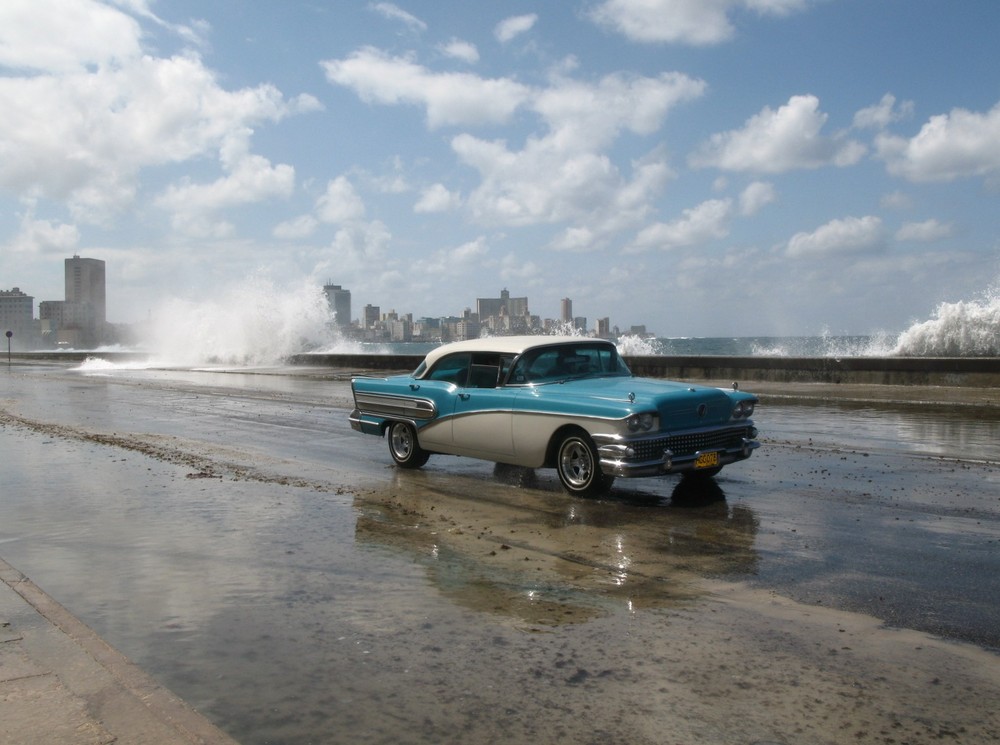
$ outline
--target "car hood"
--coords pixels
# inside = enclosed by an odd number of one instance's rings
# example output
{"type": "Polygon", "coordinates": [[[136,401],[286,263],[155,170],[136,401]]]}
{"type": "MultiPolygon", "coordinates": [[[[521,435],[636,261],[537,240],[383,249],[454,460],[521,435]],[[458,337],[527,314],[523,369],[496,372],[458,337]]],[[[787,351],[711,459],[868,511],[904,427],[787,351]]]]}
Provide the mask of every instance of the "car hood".
{"type": "Polygon", "coordinates": [[[590,378],[556,383],[538,387],[539,398],[571,399],[583,409],[588,401],[597,406],[604,404],[621,412],[627,411],[631,413],[655,410],[660,416],[662,429],[692,428],[721,424],[730,420],[733,406],[733,397],[752,398],[749,394],[735,394],[719,388],[661,380],[622,377],[618,378],[590,378]]]}

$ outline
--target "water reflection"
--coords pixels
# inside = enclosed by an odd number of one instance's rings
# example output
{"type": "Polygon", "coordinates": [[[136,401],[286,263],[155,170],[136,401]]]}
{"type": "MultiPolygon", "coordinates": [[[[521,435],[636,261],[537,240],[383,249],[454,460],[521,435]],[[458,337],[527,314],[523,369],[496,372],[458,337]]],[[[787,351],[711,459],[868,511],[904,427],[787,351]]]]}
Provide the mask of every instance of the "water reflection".
{"type": "Polygon", "coordinates": [[[553,490],[524,488],[539,479],[533,471],[505,466],[496,469],[497,481],[452,476],[438,485],[432,474],[399,473],[391,489],[355,498],[357,542],[404,554],[423,567],[431,584],[444,596],[463,607],[501,617],[537,630],[587,621],[624,604],[630,612],[642,608],[684,606],[702,596],[700,577],[742,577],[756,573],[759,558],[754,545],[760,521],[748,506],[729,503],[721,486],[714,480],[680,481],[666,500],[662,495],[614,491],[603,500],[578,500],[553,490]]]}
{"type": "Polygon", "coordinates": [[[897,452],[968,459],[995,461],[997,457],[996,443],[1000,436],[1000,413],[993,407],[956,406],[883,403],[876,405],[846,401],[836,403],[794,402],[768,403],[769,418],[758,423],[768,439],[786,439],[840,447],[848,442],[853,449],[880,452],[897,452]]]}

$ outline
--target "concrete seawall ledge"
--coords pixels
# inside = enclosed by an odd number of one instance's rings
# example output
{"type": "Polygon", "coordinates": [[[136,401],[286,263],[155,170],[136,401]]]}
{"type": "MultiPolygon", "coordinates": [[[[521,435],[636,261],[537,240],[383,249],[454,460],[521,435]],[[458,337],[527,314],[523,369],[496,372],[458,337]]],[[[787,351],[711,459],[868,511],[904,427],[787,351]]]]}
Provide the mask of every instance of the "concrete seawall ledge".
{"type": "MultiPolygon", "coordinates": [[[[625,356],[629,367],[637,376],[687,380],[728,380],[732,381],[888,385],[1000,387],[1000,358],[847,357],[837,358],[695,356],[625,356]]],[[[339,354],[305,354],[291,356],[288,361],[290,365],[369,370],[375,372],[412,371],[423,358],[419,355],[339,354]]]]}
{"type": "MultiPolygon", "coordinates": [[[[961,403],[1000,408],[1000,357],[793,357],[705,356],[625,356],[630,367],[637,376],[679,380],[714,385],[730,386],[735,380],[742,387],[769,397],[788,397],[951,403],[961,403]]],[[[302,373],[344,380],[355,374],[388,374],[413,371],[424,355],[363,354],[298,354],[285,359],[285,365],[298,368],[302,373]]],[[[143,362],[151,358],[149,354],[118,352],[53,352],[12,353],[11,358],[17,364],[46,363],[80,363],[92,357],[115,363],[143,362]]],[[[280,368],[252,368],[245,372],[279,372],[280,368]]],[[[224,362],[207,362],[205,366],[227,368],[224,362]]]]}

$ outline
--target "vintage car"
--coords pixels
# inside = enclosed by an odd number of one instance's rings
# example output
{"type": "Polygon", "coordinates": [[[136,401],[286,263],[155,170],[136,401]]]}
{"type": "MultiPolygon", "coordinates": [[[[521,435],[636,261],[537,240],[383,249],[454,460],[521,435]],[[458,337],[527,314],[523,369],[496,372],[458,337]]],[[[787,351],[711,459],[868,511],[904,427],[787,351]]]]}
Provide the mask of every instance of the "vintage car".
{"type": "Polygon", "coordinates": [[[716,475],[723,466],[749,457],[759,445],[751,416],[758,399],[741,391],[634,377],[611,341],[573,336],[489,337],[444,345],[431,351],[412,374],[383,377],[356,377],[351,380],[355,406],[349,418],[354,430],[388,438],[389,452],[398,467],[421,468],[432,454],[460,455],[529,468],[554,467],[564,488],[573,495],[594,496],[608,491],[615,477],[644,477],[675,473],[702,476],[716,475]]]}

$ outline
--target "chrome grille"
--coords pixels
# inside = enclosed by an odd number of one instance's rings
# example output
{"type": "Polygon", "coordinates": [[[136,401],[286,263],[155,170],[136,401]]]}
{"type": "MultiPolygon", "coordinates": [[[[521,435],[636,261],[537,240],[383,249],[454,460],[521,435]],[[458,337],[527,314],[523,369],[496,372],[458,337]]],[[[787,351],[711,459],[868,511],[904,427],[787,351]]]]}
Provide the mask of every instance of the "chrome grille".
{"type": "Polygon", "coordinates": [[[666,449],[671,450],[675,456],[692,455],[698,451],[728,449],[737,449],[741,447],[744,439],[749,437],[748,427],[688,433],[634,442],[629,445],[636,452],[635,461],[645,461],[660,458],[666,449]]]}

